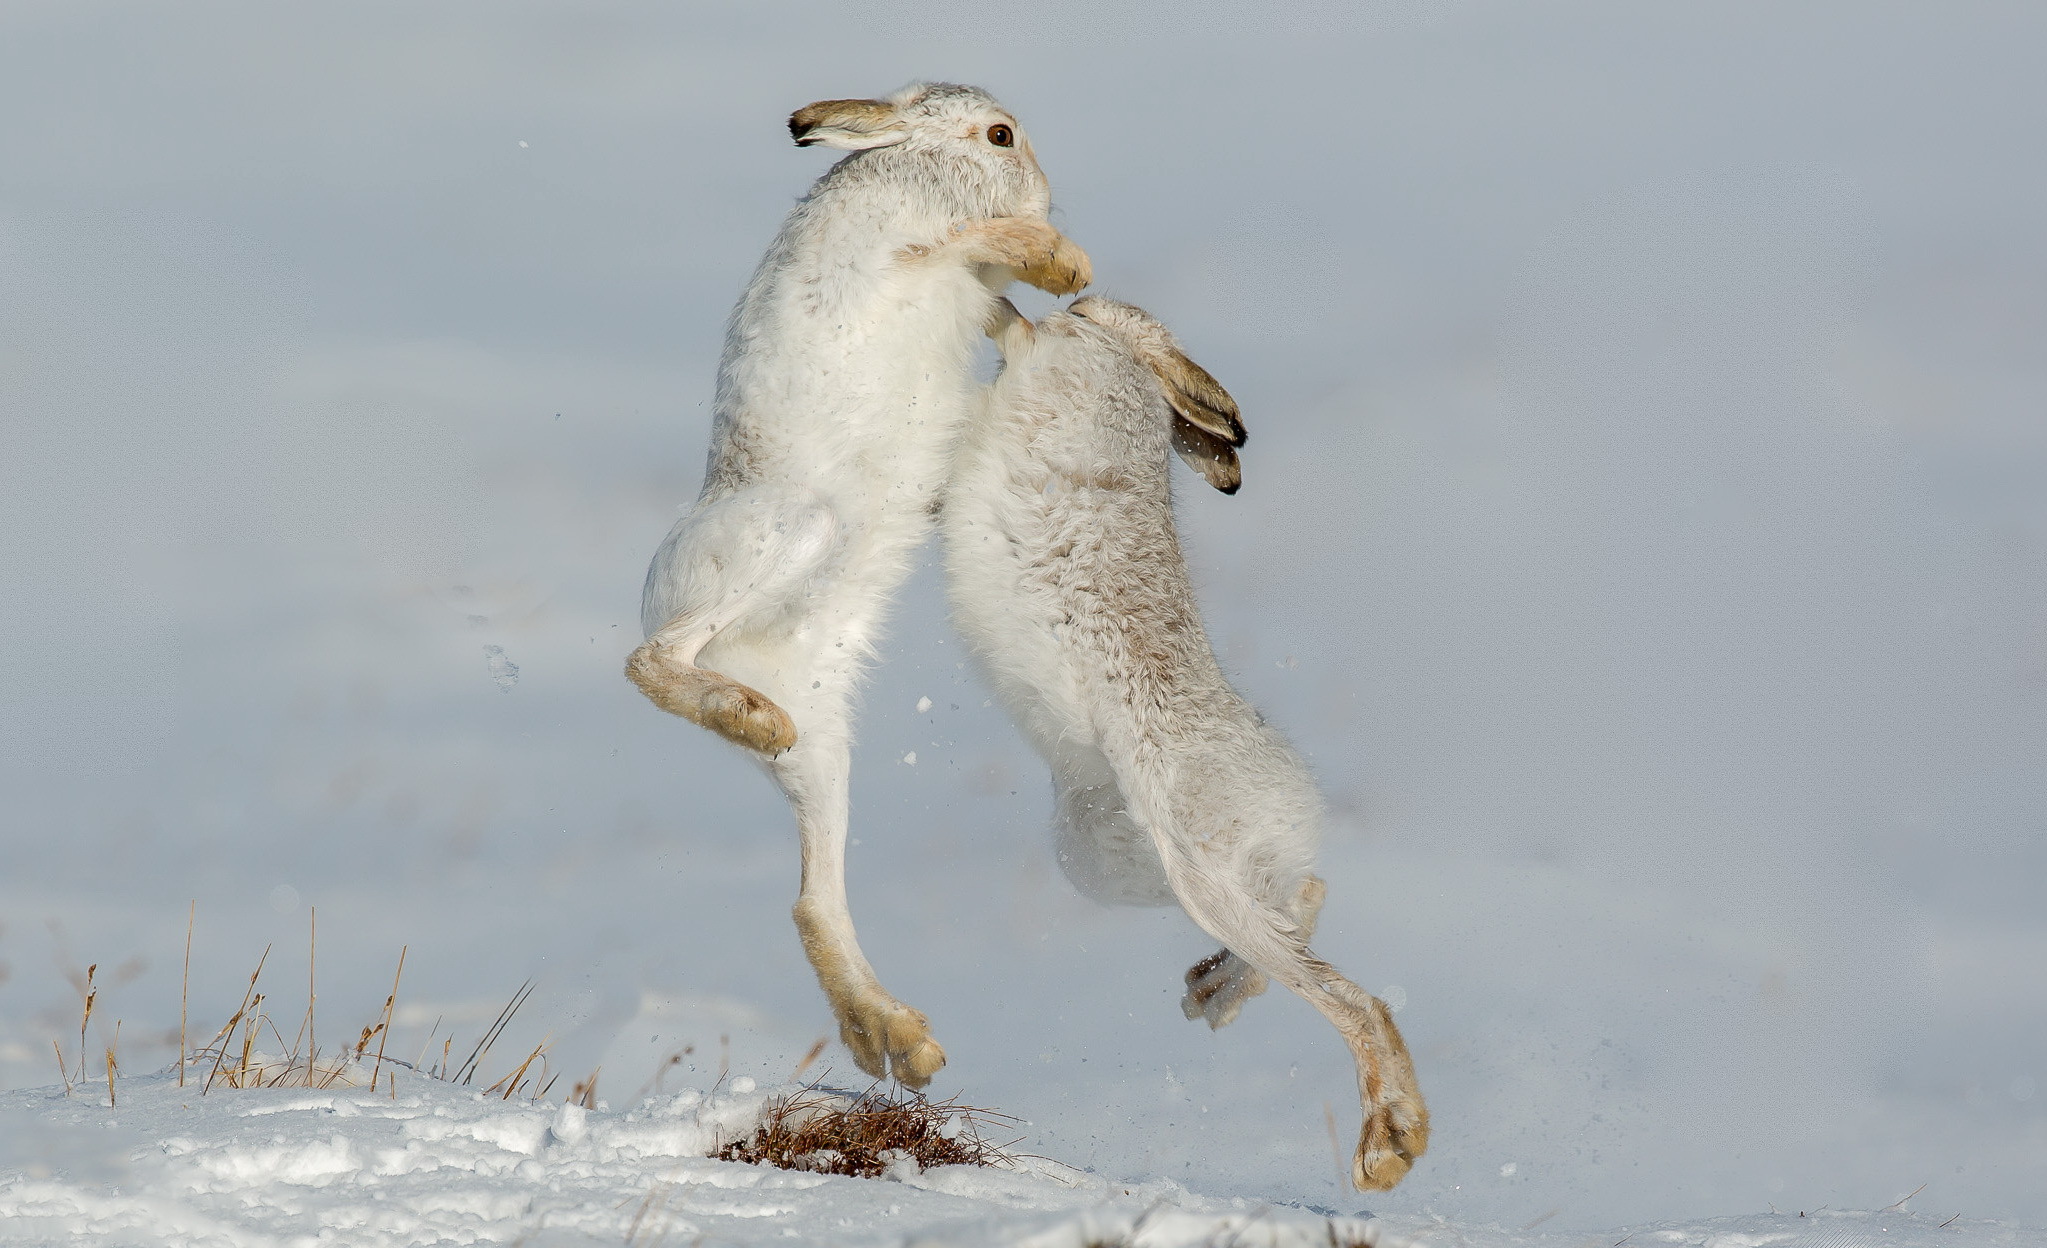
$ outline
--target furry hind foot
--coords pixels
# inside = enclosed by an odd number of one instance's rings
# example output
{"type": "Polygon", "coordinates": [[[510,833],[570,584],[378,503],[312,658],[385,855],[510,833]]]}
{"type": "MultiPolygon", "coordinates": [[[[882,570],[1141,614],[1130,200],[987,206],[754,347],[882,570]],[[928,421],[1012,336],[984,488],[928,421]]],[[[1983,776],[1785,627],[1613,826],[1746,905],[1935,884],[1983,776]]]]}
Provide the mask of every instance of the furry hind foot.
{"type": "Polygon", "coordinates": [[[797,739],[796,728],[788,714],[765,695],[715,672],[678,662],[666,656],[656,643],[650,640],[634,651],[627,661],[625,672],[642,693],[662,709],[715,732],[734,743],[770,756],[778,755],[792,747],[797,739]]]}
{"type": "Polygon", "coordinates": [[[1183,1015],[1190,1020],[1206,1018],[1211,1029],[1218,1029],[1234,1021],[1246,1001],[1265,992],[1270,983],[1265,975],[1227,950],[1220,950],[1196,963],[1184,975],[1187,991],[1182,1000],[1183,1015]]]}
{"type": "Polygon", "coordinates": [[[1359,1190],[1387,1190],[1398,1184],[1428,1147],[1430,1131],[1427,1111],[1415,1078],[1411,1058],[1401,1035],[1383,1001],[1366,996],[1368,1024],[1361,1034],[1348,1035],[1359,1064],[1361,1102],[1365,1113],[1353,1166],[1352,1182],[1359,1190]]]}
{"type": "Polygon", "coordinates": [[[913,1090],[922,1090],[946,1063],[945,1051],[932,1039],[927,1016],[881,992],[852,1002],[832,1002],[840,1025],[840,1037],[863,1072],[876,1079],[891,1077],[913,1090]]]}
{"type": "Polygon", "coordinates": [[[1403,1179],[1428,1146],[1429,1127],[1426,1109],[1417,1094],[1388,1101],[1369,1114],[1363,1123],[1353,1165],[1352,1182],[1360,1191],[1389,1190],[1403,1179]]]}

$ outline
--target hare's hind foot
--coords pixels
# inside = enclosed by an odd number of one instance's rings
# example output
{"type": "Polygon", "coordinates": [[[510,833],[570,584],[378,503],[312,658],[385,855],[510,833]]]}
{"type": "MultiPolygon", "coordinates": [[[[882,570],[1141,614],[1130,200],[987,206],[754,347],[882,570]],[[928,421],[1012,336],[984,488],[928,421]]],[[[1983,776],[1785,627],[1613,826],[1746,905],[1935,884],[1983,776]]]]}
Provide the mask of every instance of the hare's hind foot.
{"type": "Polygon", "coordinates": [[[1362,1026],[1345,1032],[1357,1062],[1364,1119],[1354,1160],[1352,1181],[1359,1190],[1387,1190],[1398,1184],[1428,1147],[1430,1130],[1427,1110],[1415,1078],[1411,1057],[1386,1005],[1367,995],[1362,1026]]]}
{"type": "Polygon", "coordinates": [[[652,640],[636,649],[628,659],[625,673],[648,699],[660,708],[713,731],[736,744],[770,756],[778,755],[795,745],[798,733],[789,715],[764,694],[717,673],[673,660],[652,640]]]}
{"type": "Polygon", "coordinates": [[[1392,1189],[1404,1178],[1428,1146],[1429,1126],[1426,1109],[1418,1096],[1385,1101],[1366,1117],[1354,1158],[1352,1182],[1359,1190],[1380,1191],[1392,1189]]]}
{"type": "MultiPolygon", "coordinates": [[[[912,1089],[923,1089],[946,1063],[945,1051],[931,1038],[928,1018],[882,989],[858,948],[841,899],[805,893],[791,910],[804,949],[839,1025],[841,1042],[850,1050],[859,1069],[878,1080],[892,1077],[912,1089]]],[[[805,858],[805,888],[812,886],[811,863],[805,858]]]]}
{"type": "Polygon", "coordinates": [[[1211,1029],[1218,1029],[1234,1021],[1246,1001],[1266,991],[1269,981],[1263,973],[1225,949],[1212,954],[1193,965],[1184,975],[1187,991],[1182,1000],[1183,1015],[1190,1020],[1206,1018],[1211,1029]]]}
{"type": "Polygon", "coordinates": [[[1002,266],[1013,270],[1020,280],[1060,297],[1076,293],[1092,282],[1091,260],[1083,249],[1044,220],[1022,217],[977,219],[960,227],[957,242],[967,249],[967,255],[977,262],[1002,266]]]}
{"type": "Polygon", "coordinates": [[[927,1016],[883,993],[870,993],[853,1000],[832,1002],[840,1026],[840,1037],[862,1071],[875,1079],[892,1078],[912,1089],[923,1090],[947,1061],[943,1048],[932,1038],[927,1016]]]}

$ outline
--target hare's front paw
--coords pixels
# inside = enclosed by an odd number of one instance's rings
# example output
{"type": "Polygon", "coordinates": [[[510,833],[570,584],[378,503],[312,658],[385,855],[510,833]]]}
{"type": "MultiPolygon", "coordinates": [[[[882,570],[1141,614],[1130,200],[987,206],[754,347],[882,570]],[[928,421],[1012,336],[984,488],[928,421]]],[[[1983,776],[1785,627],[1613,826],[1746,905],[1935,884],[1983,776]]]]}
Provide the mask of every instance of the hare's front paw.
{"type": "Polygon", "coordinates": [[[1085,251],[1047,222],[1033,218],[1013,217],[978,220],[961,228],[962,241],[975,261],[1011,268],[1024,282],[1056,295],[1073,295],[1092,281],[1091,262],[1085,251]]]}
{"type": "Polygon", "coordinates": [[[1227,1025],[1236,1018],[1245,1001],[1264,992],[1269,984],[1266,976],[1225,949],[1203,959],[1188,970],[1185,976],[1187,990],[1182,1002],[1183,1013],[1190,1020],[1205,1017],[1213,1030],[1227,1025]]]}
{"type": "Polygon", "coordinates": [[[884,993],[872,993],[844,1002],[833,1002],[842,1041],[851,1052],[861,1070],[877,1080],[891,1076],[912,1089],[923,1089],[946,1063],[945,1051],[932,1039],[927,1017],[884,993]]]}

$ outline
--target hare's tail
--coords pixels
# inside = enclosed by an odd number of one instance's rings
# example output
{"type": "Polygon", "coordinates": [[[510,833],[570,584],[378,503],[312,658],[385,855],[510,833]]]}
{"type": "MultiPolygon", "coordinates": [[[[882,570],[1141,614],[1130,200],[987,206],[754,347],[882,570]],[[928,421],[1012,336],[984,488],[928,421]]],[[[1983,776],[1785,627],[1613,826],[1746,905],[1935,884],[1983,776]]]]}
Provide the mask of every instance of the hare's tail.
{"type": "Polygon", "coordinates": [[[1428,1120],[1407,1049],[1386,1005],[1357,986],[1307,947],[1304,927],[1281,902],[1260,895],[1251,882],[1224,868],[1226,857],[1209,855],[1188,831],[1173,799],[1170,778],[1152,750],[1139,744],[1117,763],[1124,794],[1151,834],[1169,884],[1189,917],[1233,954],[1308,1001],[1338,1029],[1353,1054],[1365,1120],[1354,1159],[1352,1182],[1363,1190],[1385,1190],[1395,1185],[1428,1146],[1428,1120]]]}

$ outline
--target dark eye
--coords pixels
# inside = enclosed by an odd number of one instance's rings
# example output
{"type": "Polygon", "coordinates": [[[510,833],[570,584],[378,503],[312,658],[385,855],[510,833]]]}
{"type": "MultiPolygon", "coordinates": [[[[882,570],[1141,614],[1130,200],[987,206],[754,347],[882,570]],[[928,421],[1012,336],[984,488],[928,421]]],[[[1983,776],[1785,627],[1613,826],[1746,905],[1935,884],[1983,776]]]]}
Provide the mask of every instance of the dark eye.
{"type": "Polygon", "coordinates": [[[1010,126],[998,123],[989,127],[986,133],[987,141],[996,146],[1006,148],[1013,146],[1014,136],[1010,126]]]}

